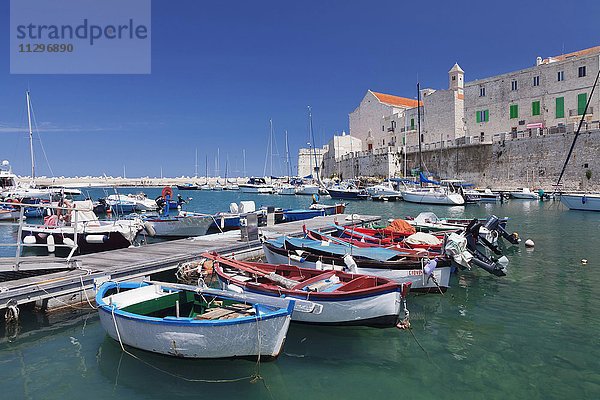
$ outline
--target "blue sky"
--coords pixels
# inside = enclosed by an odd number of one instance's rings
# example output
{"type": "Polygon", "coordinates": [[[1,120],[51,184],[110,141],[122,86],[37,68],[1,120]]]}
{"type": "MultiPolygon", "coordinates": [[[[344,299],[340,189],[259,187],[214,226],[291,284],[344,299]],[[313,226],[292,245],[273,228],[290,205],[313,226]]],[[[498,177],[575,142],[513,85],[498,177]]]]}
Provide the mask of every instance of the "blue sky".
{"type": "MultiPolygon", "coordinates": [[[[220,147],[222,176],[228,154],[231,170],[242,171],[242,149],[246,149],[247,173],[262,175],[269,128],[269,118],[273,119],[279,153],[283,155],[284,129],[288,130],[292,156],[308,141],[307,104],[312,106],[316,141],[321,146],[334,134],[348,129],[348,116],[368,89],[414,98],[417,75],[422,87],[447,88],[447,72],[457,61],[465,71],[467,81],[532,66],[537,55],[544,57],[600,45],[600,2],[591,0],[569,3],[554,1],[453,2],[349,1],[265,1],[249,2],[181,0],[175,1],[157,0],[152,2],[152,73],[148,75],[10,75],[8,43],[9,9],[7,0],[0,1],[0,55],[0,109],[0,159],[10,159],[16,174],[29,174],[25,90],[29,87],[44,149],[55,176],[121,175],[125,164],[128,176],[159,176],[161,166],[165,176],[193,175],[195,148],[198,148],[200,176],[204,174],[205,154],[209,155],[209,172],[213,174],[216,151],[220,147]]],[[[38,140],[36,143],[38,175],[50,174],[38,140]]]]}

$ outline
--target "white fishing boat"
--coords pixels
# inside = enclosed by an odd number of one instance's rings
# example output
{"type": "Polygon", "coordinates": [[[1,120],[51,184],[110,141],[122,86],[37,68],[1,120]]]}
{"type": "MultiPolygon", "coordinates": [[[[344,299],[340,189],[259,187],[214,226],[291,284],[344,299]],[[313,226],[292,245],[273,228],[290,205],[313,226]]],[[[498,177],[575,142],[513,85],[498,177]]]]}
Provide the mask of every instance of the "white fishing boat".
{"type": "Polygon", "coordinates": [[[317,302],[323,306],[322,312],[318,314],[293,312],[292,321],[324,325],[359,325],[385,327],[394,326],[405,317],[403,304],[411,284],[401,284],[385,278],[347,273],[333,270],[325,271],[288,265],[274,265],[262,263],[244,262],[211,254],[204,254],[217,262],[215,270],[224,288],[240,289],[247,292],[287,298],[309,300],[317,302]]]}
{"type": "Polygon", "coordinates": [[[0,221],[14,221],[20,218],[20,211],[17,209],[11,207],[7,207],[0,205],[0,221]]]}
{"type": "MultiPolygon", "coordinates": [[[[205,359],[243,357],[257,357],[261,359],[277,358],[282,349],[293,312],[298,302],[291,300],[257,295],[243,294],[201,287],[163,283],[106,282],[100,287],[96,296],[101,324],[110,337],[124,345],[160,354],[185,358],[201,358],[205,359]]],[[[304,302],[315,309],[315,303],[304,302]]]]}
{"type": "Polygon", "coordinates": [[[540,199],[538,194],[531,191],[529,190],[531,189],[524,187],[526,188],[518,188],[516,189],[518,190],[509,192],[510,197],[514,199],[532,200],[536,200],[540,199]]]}
{"type": "MultiPolygon", "coordinates": [[[[412,282],[411,291],[426,292],[436,292],[440,290],[445,291],[449,286],[451,267],[447,265],[436,264],[428,270],[426,261],[422,263],[403,260],[396,262],[387,262],[381,259],[377,260],[361,258],[356,253],[362,253],[364,249],[357,249],[343,248],[339,245],[316,242],[312,244],[304,239],[288,238],[263,241],[263,250],[268,264],[284,264],[321,270],[331,270],[348,271],[354,273],[381,277],[401,283],[412,282]],[[333,257],[315,253],[309,246],[321,246],[324,251],[338,254],[333,257]],[[295,242],[300,246],[294,246],[291,242],[295,242]]],[[[375,251],[389,251],[386,249],[375,249],[375,251]]]]}
{"type": "MultiPolygon", "coordinates": [[[[71,211],[63,210],[54,215],[45,217],[43,225],[23,224],[21,239],[25,244],[43,244],[49,253],[55,252],[59,249],[56,245],[68,245],[77,253],[84,254],[129,247],[134,241],[137,234],[145,228],[142,220],[138,218],[124,219],[109,221],[100,221],[93,211],[93,203],[87,200],[73,202],[71,211]]],[[[61,246],[60,250],[68,252],[70,249],[61,246]]]]}
{"type": "Polygon", "coordinates": [[[562,204],[563,204],[571,210],[592,211],[600,211],[600,194],[592,194],[588,193],[584,194],[562,193],[560,196],[560,200],[562,204]]]}

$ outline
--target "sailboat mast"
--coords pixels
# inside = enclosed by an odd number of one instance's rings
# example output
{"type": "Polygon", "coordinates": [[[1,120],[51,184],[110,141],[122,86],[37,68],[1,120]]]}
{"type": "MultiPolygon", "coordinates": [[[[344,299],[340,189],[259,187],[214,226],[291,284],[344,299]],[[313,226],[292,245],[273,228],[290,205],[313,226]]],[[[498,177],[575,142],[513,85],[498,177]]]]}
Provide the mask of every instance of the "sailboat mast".
{"type": "Polygon", "coordinates": [[[196,147],[195,152],[195,177],[197,180],[198,174],[198,152],[196,147]]]}
{"type": "Polygon", "coordinates": [[[242,152],[243,154],[243,174],[245,178],[247,176],[246,171],[246,152],[244,148],[242,152]]]}
{"type": "Polygon", "coordinates": [[[288,183],[291,176],[290,161],[289,156],[289,152],[288,133],[286,129],[285,131],[285,136],[286,156],[286,168],[288,176],[288,183]]]}
{"type": "Polygon", "coordinates": [[[31,167],[31,179],[33,180],[35,177],[35,164],[33,148],[33,136],[32,131],[31,112],[30,99],[30,95],[29,91],[26,91],[27,111],[28,118],[29,138],[30,149],[31,167]]]}
{"type": "Polygon", "coordinates": [[[270,120],[270,155],[271,153],[270,160],[270,176],[273,177],[273,127],[272,120],[270,120]]]}
{"type": "Polygon", "coordinates": [[[419,151],[418,156],[419,154],[419,172],[423,171],[422,170],[422,146],[420,124],[421,126],[420,119],[421,116],[420,111],[420,85],[418,81],[417,84],[417,91],[418,96],[417,109],[418,113],[417,117],[418,137],[419,151]]]}

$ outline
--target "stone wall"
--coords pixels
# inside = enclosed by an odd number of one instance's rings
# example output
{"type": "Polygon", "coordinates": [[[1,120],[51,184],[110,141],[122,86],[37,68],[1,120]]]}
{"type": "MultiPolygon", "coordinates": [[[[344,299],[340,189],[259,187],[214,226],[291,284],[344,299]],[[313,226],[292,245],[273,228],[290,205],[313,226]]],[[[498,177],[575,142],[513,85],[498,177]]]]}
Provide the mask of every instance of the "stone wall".
{"type": "MultiPolygon", "coordinates": [[[[552,189],[558,178],[574,137],[574,134],[555,134],[480,145],[466,146],[423,152],[423,161],[428,170],[438,176],[446,178],[459,178],[472,182],[481,187],[508,188],[527,186],[531,188],[542,187],[547,190],[552,189]]],[[[563,190],[600,190],[600,131],[582,133],[579,137],[562,181],[563,190]],[[587,179],[586,174],[587,170],[591,171],[591,179],[587,179]]],[[[407,155],[409,169],[417,166],[418,153],[412,153],[407,155]]]]}
{"type": "MultiPolygon", "coordinates": [[[[541,187],[548,191],[552,189],[557,180],[574,137],[574,134],[556,134],[491,143],[447,148],[422,152],[425,169],[437,177],[448,178],[459,178],[473,183],[480,187],[491,187],[497,189],[522,187],[526,186],[533,189],[541,187]]],[[[563,190],[587,190],[600,191],[600,129],[580,135],[562,180],[563,190]],[[591,179],[585,177],[588,169],[591,173],[591,179]]],[[[372,153],[362,152],[359,157],[346,156],[334,165],[325,165],[325,178],[334,175],[349,178],[361,176],[385,177],[390,176],[402,176],[404,157],[400,152],[385,152],[381,149],[372,153]]],[[[407,163],[408,171],[418,166],[418,153],[409,153],[407,163]]]]}

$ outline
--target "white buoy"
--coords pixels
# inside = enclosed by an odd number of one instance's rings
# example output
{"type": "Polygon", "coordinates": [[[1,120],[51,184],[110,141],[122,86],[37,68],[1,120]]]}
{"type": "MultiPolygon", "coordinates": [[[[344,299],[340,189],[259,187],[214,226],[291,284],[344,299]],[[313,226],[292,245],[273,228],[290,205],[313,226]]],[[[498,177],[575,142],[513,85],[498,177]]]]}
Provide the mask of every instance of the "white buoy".
{"type": "Polygon", "coordinates": [[[64,237],[63,240],[63,244],[64,244],[70,247],[74,247],[75,243],[74,240],[67,237],[64,237]]]}
{"type": "Polygon", "coordinates": [[[534,241],[530,239],[527,239],[525,242],[525,246],[528,247],[534,247],[535,245],[534,241]]]}
{"type": "Polygon", "coordinates": [[[587,265],[588,260],[586,259],[582,259],[581,262],[583,265],[587,265]]]}

